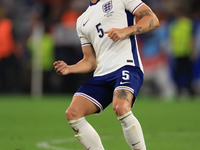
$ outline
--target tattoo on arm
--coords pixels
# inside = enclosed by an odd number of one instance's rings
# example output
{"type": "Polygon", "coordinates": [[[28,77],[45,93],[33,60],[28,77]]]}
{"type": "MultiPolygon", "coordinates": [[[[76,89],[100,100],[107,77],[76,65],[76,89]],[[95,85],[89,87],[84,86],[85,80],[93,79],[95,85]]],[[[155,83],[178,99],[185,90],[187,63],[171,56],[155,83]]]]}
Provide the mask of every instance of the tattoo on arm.
{"type": "Polygon", "coordinates": [[[153,19],[152,19],[149,24],[149,28],[153,26],[153,19]]]}
{"type": "Polygon", "coordinates": [[[144,17],[145,16],[151,16],[152,14],[151,10],[142,10],[141,12],[140,10],[140,15],[138,16],[140,19],[144,17]]]}
{"type": "Polygon", "coordinates": [[[126,91],[124,90],[119,90],[115,92],[115,95],[120,99],[127,100],[125,101],[130,102],[130,99],[129,99],[126,91]]]}
{"type": "MultiPolygon", "coordinates": [[[[151,19],[149,23],[149,25],[147,25],[147,29],[145,26],[145,28],[141,27],[141,26],[136,28],[136,31],[134,31],[130,34],[133,35],[134,35],[148,32],[150,27],[151,28],[152,28],[154,24],[154,19],[151,19]]],[[[143,18],[145,16],[150,16],[154,15],[152,11],[150,10],[143,10],[139,12],[139,16],[136,17],[139,17],[140,19],[143,18]]],[[[131,26],[130,28],[132,28],[131,26]]]]}
{"type": "Polygon", "coordinates": [[[143,27],[137,27],[137,28],[136,32],[140,33],[142,28],[143,27]]]}
{"type": "MultiPolygon", "coordinates": [[[[143,27],[137,27],[136,31],[133,31],[131,34],[131,35],[140,34],[142,31],[143,33],[142,28],[143,27]]],[[[132,27],[131,26],[131,28],[132,28],[132,27]]]]}

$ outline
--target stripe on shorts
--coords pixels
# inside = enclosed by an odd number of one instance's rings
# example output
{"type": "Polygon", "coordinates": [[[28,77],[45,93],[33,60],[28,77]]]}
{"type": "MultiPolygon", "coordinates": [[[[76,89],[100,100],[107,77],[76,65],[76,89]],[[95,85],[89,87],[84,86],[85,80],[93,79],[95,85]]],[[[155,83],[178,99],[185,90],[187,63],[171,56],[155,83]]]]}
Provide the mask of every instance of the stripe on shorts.
{"type": "Polygon", "coordinates": [[[91,43],[85,43],[81,44],[82,48],[84,46],[91,45],[91,43]]]}
{"type": "Polygon", "coordinates": [[[117,89],[118,90],[122,89],[127,90],[134,94],[134,90],[131,88],[127,86],[119,86],[115,88],[114,93],[117,89]]]}
{"type": "Polygon", "coordinates": [[[90,96],[86,94],[77,92],[77,93],[74,94],[74,96],[82,96],[89,100],[93,103],[100,108],[100,112],[103,111],[103,108],[101,104],[96,100],[90,96]]]}

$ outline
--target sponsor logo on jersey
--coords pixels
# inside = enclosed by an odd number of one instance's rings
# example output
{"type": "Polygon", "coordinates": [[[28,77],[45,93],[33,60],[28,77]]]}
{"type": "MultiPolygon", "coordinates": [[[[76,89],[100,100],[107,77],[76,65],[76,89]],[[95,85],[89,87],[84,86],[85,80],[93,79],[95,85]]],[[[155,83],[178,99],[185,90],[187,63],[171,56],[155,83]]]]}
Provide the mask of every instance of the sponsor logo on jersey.
{"type": "Polygon", "coordinates": [[[90,17],[84,24],[83,22],[83,26],[85,26],[88,22],[90,19],[90,17]]]}

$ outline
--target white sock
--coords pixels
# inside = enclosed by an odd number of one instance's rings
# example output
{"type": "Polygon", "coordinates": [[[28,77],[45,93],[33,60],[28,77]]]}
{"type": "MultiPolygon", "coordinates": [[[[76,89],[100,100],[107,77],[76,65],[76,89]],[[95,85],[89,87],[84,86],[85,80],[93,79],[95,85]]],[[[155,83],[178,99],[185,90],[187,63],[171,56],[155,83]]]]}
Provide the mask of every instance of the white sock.
{"type": "Polygon", "coordinates": [[[138,150],[146,150],[146,147],[143,135],[142,129],[139,122],[138,121],[132,113],[131,111],[126,114],[122,116],[118,117],[118,119],[121,123],[125,138],[127,142],[131,148],[133,150],[137,149],[138,150]]]}
{"type": "Polygon", "coordinates": [[[73,130],[74,130],[75,136],[81,144],[86,150],[104,150],[101,140],[98,134],[90,124],[86,121],[85,117],[84,117],[74,120],[69,121],[69,123],[73,130]]]}

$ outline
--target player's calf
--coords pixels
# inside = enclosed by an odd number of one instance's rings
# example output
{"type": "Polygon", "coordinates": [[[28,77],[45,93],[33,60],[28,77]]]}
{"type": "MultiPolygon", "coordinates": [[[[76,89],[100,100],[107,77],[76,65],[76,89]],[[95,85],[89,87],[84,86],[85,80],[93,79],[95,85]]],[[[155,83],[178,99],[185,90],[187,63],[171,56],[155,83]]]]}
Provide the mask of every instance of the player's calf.
{"type": "Polygon", "coordinates": [[[122,116],[118,117],[118,119],[121,123],[124,135],[127,142],[131,148],[133,150],[146,150],[146,147],[143,135],[142,129],[139,122],[138,121],[132,113],[131,111],[122,116]]]}
{"type": "Polygon", "coordinates": [[[72,128],[74,132],[75,136],[82,146],[87,150],[104,150],[101,140],[98,134],[90,124],[86,121],[85,117],[80,118],[75,120],[70,120],[69,123],[72,128]]]}

